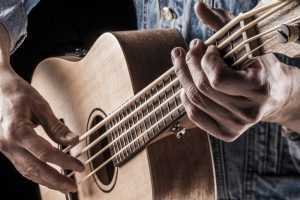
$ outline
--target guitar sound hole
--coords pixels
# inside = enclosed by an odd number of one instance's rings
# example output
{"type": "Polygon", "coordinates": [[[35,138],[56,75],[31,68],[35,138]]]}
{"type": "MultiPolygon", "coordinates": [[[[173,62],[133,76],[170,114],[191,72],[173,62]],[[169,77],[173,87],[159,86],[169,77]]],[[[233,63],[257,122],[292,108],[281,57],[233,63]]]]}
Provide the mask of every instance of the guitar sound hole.
{"type": "MultiPolygon", "coordinates": [[[[102,191],[108,192],[113,189],[114,185],[115,185],[117,173],[117,169],[114,165],[113,162],[110,162],[107,164],[101,169],[96,172],[94,176],[94,179],[99,187],[102,191]]],[[[95,170],[95,169],[101,165],[106,161],[112,156],[110,151],[109,148],[107,150],[102,153],[102,154],[97,156],[90,164],[91,171],[95,170]]],[[[103,113],[99,110],[98,109],[94,111],[93,112],[90,117],[88,126],[89,130],[91,128],[103,120],[103,113]]],[[[107,137],[100,142],[96,145],[91,148],[88,152],[88,156],[89,158],[96,154],[98,152],[109,144],[107,137]]],[[[101,136],[106,130],[105,126],[101,128],[97,131],[97,132],[88,137],[87,143],[89,144],[91,143],[101,136]]]]}

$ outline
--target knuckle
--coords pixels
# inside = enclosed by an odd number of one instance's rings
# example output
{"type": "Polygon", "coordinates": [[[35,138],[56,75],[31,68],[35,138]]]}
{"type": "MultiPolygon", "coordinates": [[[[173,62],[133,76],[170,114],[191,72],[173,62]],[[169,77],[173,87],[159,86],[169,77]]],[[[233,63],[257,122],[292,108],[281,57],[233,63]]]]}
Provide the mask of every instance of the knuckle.
{"type": "Polygon", "coordinates": [[[222,86],[223,81],[223,77],[221,73],[219,71],[215,70],[214,69],[214,73],[210,75],[211,84],[212,88],[216,89],[220,88],[221,84],[222,86]]]}
{"type": "Polygon", "coordinates": [[[179,64],[175,64],[174,66],[174,70],[177,76],[180,77],[181,77],[183,73],[182,68],[179,64]]]}
{"type": "MultiPolygon", "coordinates": [[[[196,52],[197,51],[191,50],[186,54],[186,55],[185,59],[188,64],[197,64],[197,57],[199,57],[198,55],[196,52]]],[[[200,58],[199,58],[199,62],[200,62],[200,58]]]]}
{"type": "Polygon", "coordinates": [[[198,77],[198,81],[195,82],[197,83],[195,83],[198,90],[202,91],[203,92],[207,92],[209,89],[209,85],[205,79],[203,78],[203,74],[201,73],[202,74],[201,77],[198,77]]]}
{"type": "Polygon", "coordinates": [[[212,47],[208,47],[208,53],[205,54],[202,60],[202,65],[209,65],[213,63],[215,63],[215,61],[219,59],[219,55],[217,53],[213,52],[210,50],[212,47]]]}
{"type": "Polygon", "coordinates": [[[57,121],[51,124],[50,129],[51,133],[55,135],[55,136],[59,136],[62,137],[66,136],[71,132],[68,127],[66,127],[63,123],[58,120],[57,121]]]}
{"type": "Polygon", "coordinates": [[[201,97],[201,96],[197,88],[191,86],[191,88],[190,86],[186,92],[186,96],[187,95],[190,101],[196,104],[200,103],[202,98],[201,97]]]}
{"type": "Polygon", "coordinates": [[[187,115],[189,119],[195,122],[198,121],[198,114],[197,110],[194,106],[190,106],[187,110],[187,115]]]}

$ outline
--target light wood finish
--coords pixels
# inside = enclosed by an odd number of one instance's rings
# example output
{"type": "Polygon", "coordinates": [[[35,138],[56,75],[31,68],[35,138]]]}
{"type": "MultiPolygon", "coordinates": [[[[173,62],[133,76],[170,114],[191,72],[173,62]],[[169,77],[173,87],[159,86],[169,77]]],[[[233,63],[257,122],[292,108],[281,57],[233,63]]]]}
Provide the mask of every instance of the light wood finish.
{"type": "MultiPolygon", "coordinates": [[[[184,46],[182,39],[172,31],[157,30],[146,32],[128,32],[109,34],[105,34],[98,40],[85,58],[77,62],[71,62],[64,59],[54,58],[47,59],[41,63],[34,74],[33,83],[34,87],[48,100],[58,117],[63,118],[67,125],[76,132],[81,133],[86,132],[87,120],[93,109],[98,108],[102,109],[106,114],[110,113],[161,74],[171,66],[169,53],[174,46],[184,46]]],[[[216,198],[214,179],[214,172],[207,134],[200,134],[199,129],[194,129],[189,132],[184,140],[178,141],[173,135],[156,140],[144,151],[119,168],[116,185],[109,193],[103,193],[97,186],[94,180],[90,179],[79,187],[79,200],[96,200],[100,199],[111,200],[123,200],[180,199],[212,199],[216,198]]],[[[291,18],[298,17],[300,11],[299,1],[295,0],[292,4],[281,9],[273,16],[256,24],[257,32],[261,33],[291,18]]],[[[262,48],[261,53],[280,52],[292,57],[299,54],[300,46],[296,44],[278,44],[277,39],[262,48]]],[[[42,187],[43,200],[57,200],[64,199],[64,195],[42,187]]],[[[227,30],[223,29],[205,43],[214,43],[214,39],[219,39],[227,30]]],[[[255,14],[257,20],[262,14],[258,14],[259,8],[250,14],[255,14]]],[[[77,176],[78,180],[87,174],[89,170],[77,176]]]]}
{"type": "MultiPolygon", "coordinates": [[[[156,30],[158,31],[105,34],[98,40],[85,58],[78,62],[72,62],[57,58],[50,58],[41,63],[35,72],[32,84],[49,102],[57,116],[64,119],[65,123],[73,130],[78,133],[86,132],[87,121],[91,111],[95,108],[100,108],[107,114],[114,110],[130,97],[143,88],[165,71],[171,66],[170,53],[171,49],[176,46],[184,46],[184,42],[175,31],[167,30],[156,30]]],[[[97,200],[101,199],[110,200],[170,199],[174,200],[189,199],[214,199],[214,177],[207,135],[199,134],[199,130],[195,129],[180,142],[172,135],[152,144],[144,151],[118,169],[118,173],[116,185],[110,193],[103,193],[91,178],[80,186],[79,191],[80,200],[97,200]]],[[[64,195],[42,187],[43,200],[57,200],[64,199],[64,195]]],[[[78,180],[88,173],[88,171],[77,176],[78,180]]]]}

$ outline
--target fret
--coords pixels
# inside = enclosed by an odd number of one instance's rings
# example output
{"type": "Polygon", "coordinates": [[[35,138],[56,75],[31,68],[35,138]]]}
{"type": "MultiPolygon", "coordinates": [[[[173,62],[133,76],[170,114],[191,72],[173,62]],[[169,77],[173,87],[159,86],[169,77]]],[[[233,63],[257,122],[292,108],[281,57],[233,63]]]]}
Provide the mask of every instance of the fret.
{"type": "Polygon", "coordinates": [[[117,120],[118,122],[122,120],[121,119],[120,115],[117,115],[117,120]]]}
{"type": "MultiPolygon", "coordinates": [[[[229,51],[233,49],[234,48],[233,43],[234,42],[230,42],[229,45],[229,51]]],[[[232,57],[233,64],[237,59],[237,57],[235,53],[232,57]]],[[[231,33],[230,34],[230,30],[227,34],[228,37],[230,37],[231,33]]]]}
{"type": "Polygon", "coordinates": [[[149,141],[150,141],[151,137],[149,137],[149,135],[147,133],[142,136],[142,137],[145,142],[146,145],[149,141]]]}
{"type": "MultiPolygon", "coordinates": [[[[114,147],[116,152],[120,151],[119,150],[119,146],[118,142],[116,143],[114,143],[114,147]]],[[[116,132],[116,131],[111,132],[113,133],[113,139],[116,139],[118,136],[116,132]]]]}
{"type": "MultiPolygon", "coordinates": [[[[180,113],[176,114],[169,114],[170,112],[174,112],[174,110],[179,104],[178,99],[173,97],[172,99],[168,99],[177,92],[180,87],[179,81],[174,84],[169,86],[169,85],[173,80],[172,76],[168,76],[157,85],[146,92],[144,95],[139,98],[139,101],[134,101],[134,103],[122,110],[119,115],[121,119],[126,119],[119,127],[117,130],[119,136],[120,135],[125,134],[120,138],[118,139],[115,146],[114,151],[120,151],[120,149],[124,148],[123,152],[119,154],[117,161],[118,163],[122,163],[132,155],[144,147],[149,142],[154,138],[164,129],[171,124],[176,117],[180,115],[180,113]],[[126,118],[129,114],[137,109],[140,110],[130,116],[127,120],[126,118]],[[152,96],[158,94],[157,97],[149,101],[152,96]],[[163,89],[168,85],[169,90],[163,89]],[[164,118],[165,115],[168,115],[168,118],[164,118]],[[127,134],[126,132],[130,129],[131,129],[127,134]],[[125,149],[124,147],[128,145],[125,149]]],[[[114,123],[119,123],[119,120],[116,116],[114,123]]],[[[176,74],[173,74],[173,77],[176,78],[176,74]]]]}
{"type": "MultiPolygon", "coordinates": [[[[144,136],[146,140],[146,142],[150,141],[150,138],[148,134],[145,134],[144,136]]],[[[142,134],[144,133],[139,133],[142,134]]]]}
{"type": "Polygon", "coordinates": [[[137,131],[136,132],[136,128],[135,126],[132,130],[132,136],[133,134],[134,138],[137,138],[139,135],[137,131]]]}
{"type": "MultiPolygon", "coordinates": [[[[120,142],[121,148],[123,147],[125,142],[124,143],[124,138],[122,137],[120,137],[118,141],[120,142]]],[[[125,122],[124,125],[124,130],[125,132],[128,128],[127,127],[127,122],[125,122]]],[[[122,131],[122,133],[123,133],[123,132],[122,131]]]]}
{"type": "Polygon", "coordinates": [[[140,126],[136,126],[134,129],[134,131],[137,138],[141,133],[140,130],[140,126]]]}
{"type": "MultiPolygon", "coordinates": [[[[134,139],[132,135],[132,134],[129,133],[128,136],[129,139],[129,143],[134,140],[134,139]]],[[[134,148],[133,150],[131,144],[129,147],[130,151],[131,152],[129,153],[134,152],[134,148]]]]}
{"type": "MultiPolygon", "coordinates": [[[[135,131],[132,132],[134,134],[132,134],[134,137],[134,139],[138,137],[139,134],[135,131]]],[[[135,128],[133,129],[135,130],[135,128]]],[[[135,124],[135,123],[134,122],[134,124],[135,124]]]]}
{"type": "MultiPolygon", "coordinates": [[[[130,134],[130,131],[129,133],[124,135],[125,136],[121,136],[124,138],[125,145],[124,146],[125,146],[130,143],[129,142],[128,138],[130,134]]],[[[130,155],[131,153],[127,147],[124,153],[126,156],[130,155]]]]}

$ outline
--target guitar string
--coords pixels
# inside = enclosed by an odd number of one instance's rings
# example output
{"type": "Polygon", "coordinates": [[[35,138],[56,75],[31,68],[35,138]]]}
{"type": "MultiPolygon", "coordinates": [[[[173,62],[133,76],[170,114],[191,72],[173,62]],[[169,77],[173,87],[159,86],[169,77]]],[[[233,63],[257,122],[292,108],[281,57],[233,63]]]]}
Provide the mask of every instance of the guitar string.
{"type": "MultiPolygon", "coordinates": [[[[96,158],[103,153],[118,141],[123,137],[126,135],[135,128],[141,124],[144,120],[148,119],[148,118],[162,107],[168,103],[169,101],[173,99],[173,96],[172,96],[167,99],[161,104],[152,111],[150,112],[139,121],[127,130],[121,134],[116,138],[108,144],[95,154],[88,159],[89,160],[84,161],[85,166],[86,165],[88,164],[96,158]]],[[[256,51],[257,51],[265,45],[269,43],[272,38],[270,39],[261,45],[249,52],[245,57],[248,57],[250,54],[255,52],[256,51]]],[[[75,156],[73,157],[77,157],[88,151],[89,149],[93,147],[94,146],[87,146],[82,150],[80,154],[78,154],[75,156]]],[[[177,77],[173,82],[178,82],[178,81],[177,77]]]]}
{"type": "MultiPolygon", "coordinates": [[[[118,155],[124,151],[125,149],[126,151],[126,147],[137,140],[139,138],[143,136],[147,133],[149,129],[145,131],[147,132],[140,135],[134,140],[127,145],[118,152],[112,156],[113,158],[116,154],[118,155]]],[[[275,39],[275,37],[273,37],[268,40],[267,40],[261,45],[251,51],[250,53],[253,53],[263,47],[270,42],[270,41],[275,39]]],[[[93,158],[86,161],[85,164],[87,164],[91,162],[95,157],[93,157],[93,158]]],[[[91,176],[92,175],[98,171],[99,170],[101,169],[96,169],[96,172],[95,170],[91,172],[91,176]]],[[[299,16],[298,18],[295,18],[291,20],[288,21],[293,22],[297,20],[298,20],[299,16]]],[[[108,144],[105,148],[107,149],[111,146],[109,145],[108,144]]],[[[169,101],[167,100],[166,100],[165,103],[169,101]]],[[[175,80],[178,78],[173,79],[175,80]]],[[[97,154],[99,155],[102,153],[97,154]]],[[[247,54],[246,58],[248,56],[247,54]]],[[[164,119],[166,118],[161,118],[164,119]]],[[[126,132],[125,134],[127,134],[126,132]]],[[[120,137],[122,137],[121,135],[120,137]]],[[[103,166],[105,166],[104,164],[103,166]]],[[[100,168],[102,168],[101,166],[100,168]]]]}
{"type": "MultiPolygon", "coordinates": [[[[113,116],[124,108],[130,105],[130,103],[142,96],[143,96],[145,91],[143,90],[138,94],[136,95],[134,99],[130,100],[128,104],[123,104],[125,105],[121,107],[111,114],[106,118],[89,130],[80,137],[79,143],[76,144],[72,146],[69,146],[62,151],[66,153],[69,151],[87,138],[87,137],[96,132],[108,122],[113,116]]],[[[273,32],[277,29],[271,28],[270,30],[263,32],[265,33],[260,34],[260,37],[255,36],[248,39],[247,42],[241,43],[243,44],[239,46],[239,49],[235,49],[235,51],[239,50],[240,48],[240,46],[245,45],[251,41],[261,38],[261,36],[266,35],[270,33],[271,30],[273,32]]],[[[164,78],[169,75],[173,72],[173,67],[172,67],[164,74],[159,78],[162,78],[156,81],[152,83],[154,84],[148,85],[152,87],[152,85],[154,85],[158,83],[164,78]]],[[[125,121],[130,117],[135,114],[136,114],[137,110],[134,110],[134,111],[120,121],[121,123],[125,121]]],[[[144,108],[142,107],[150,101],[148,100],[138,106],[137,109],[144,108]]],[[[100,142],[99,141],[107,136],[107,135],[102,134],[104,135],[100,136],[102,138],[97,139],[97,142],[100,142]]],[[[121,124],[119,122],[112,128],[116,128],[116,127],[121,124]]],[[[299,20],[300,18],[300,17],[296,17],[298,18],[293,20],[294,21],[295,20],[299,20]]],[[[146,90],[148,90],[151,88],[147,86],[146,90]]],[[[150,99],[153,100],[153,99],[154,98],[150,99]]],[[[159,91],[162,92],[164,91],[159,91]]]]}
{"type": "Polygon", "coordinates": [[[279,5],[262,15],[257,18],[246,25],[240,28],[239,30],[232,34],[217,46],[221,49],[225,48],[226,45],[232,41],[233,41],[243,34],[243,33],[251,28],[252,28],[256,25],[263,20],[264,20],[269,17],[276,12],[286,6],[295,1],[293,0],[286,0],[286,1],[279,5]]]}
{"type": "MultiPolygon", "coordinates": [[[[168,70],[162,75],[157,79],[155,80],[146,87],[139,92],[128,100],[122,105],[110,114],[104,119],[99,123],[94,126],[82,135],[81,135],[79,139],[79,143],[72,146],[71,145],[64,149],[63,152],[67,153],[68,152],[73,148],[80,144],[83,140],[84,142],[86,138],[97,131],[102,127],[117,114],[123,110],[125,108],[129,106],[132,102],[139,101],[140,98],[144,98],[142,97],[152,88],[154,88],[167,77],[169,77],[173,72],[174,74],[173,68],[171,68],[168,70]]],[[[141,104],[137,107],[141,107],[144,106],[147,101],[146,101],[141,104]]]]}
{"type": "MultiPolygon", "coordinates": [[[[168,104],[171,100],[177,97],[178,94],[179,96],[180,91],[180,90],[176,92],[162,103],[150,113],[141,120],[136,124],[132,127],[124,132],[118,137],[116,138],[104,147],[98,152],[88,159],[89,160],[84,161],[85,166],[86,165],[90,163],[92,161],[98,156],[103,153],[108,149],[113,146],[116,142],[120,140],[120,138],[121,138],[129,133],[137,126],[141,124],[143,121],[143,120],[147,119],[153,114],[154,114],[160,109],[164,106],[168,104]]],[[[145,130],[146,132],[149,130],[145,130]]],[[[144,134],[143,132],[140,134],[144,134]]]]}
{"type": "MultiPolygon", "coordinates": [[[[172,100],[174,96],[171,96],[162,103],[152,111],[150,112],[141,119],[136,123],[128,129],[121,134],[116,138],[104,147],[98,152],[86,161],[85,160],[85,164],[87,164],[94,159],[99,155],[105,151],[105,150],[109,148],[113,145],[123,137],[126,135],[127,135],[133,130],[143,123],[143,122],[154,114],[158,111],[164,106],[168,104],[170,100],[172,100]]],[[[178,79],[176,79],[178,83],[179,83],[178,79]]],[[[85,151],[87,151],[91,148],[89,148],[85,151]]],[[[178,92],[174,93],[177,94],[177,93],[178,92]]]]}
{"type": "MultiPolygon", "coordinates": [[[[100,166],[93,171],[87,176],[83,179],[84,180],[80,182],[84,182],[86,180],[95,173],[107,164],[103,163],[102,165],[104,166],[100,166]]],[[[119,154],[125,150],[127,146],[134,142],[136,140],[138,139],[133,140],[131,143],[130,143],[124,147],[122,148],[124,149],[122,149],[114,155],[112,156],[116,156],[116,154],[119,154]]],[[[256,48],[257,51],[259,48],[256,48]]],[[[105,162],[109,162],[111,161],[107,161],[105,162]]],[[[143,135],[138,136],[140,137],[143,135]]],[[[261,47],[263,46],[262,44],[261,47]]],[[[111,160],[113,159],[112,157],[111,160]]],[[[293,20],[295,20],[294,18],[293,20]]],[[[297,18],[296,19],[297,21],[297,18]]]]}
{"type": "MultiPolygon", "coordinates": [[[[73,156],[76,157],[77,157],[89,150],[92,147],[97,144],[109,135],[113,131],[117,129],[121,125],[136,114],[143,111],[142,110],[146,107],[142,106],[138,106],[137,109],[130,113],[124,118],[117,123],[111,128],[109,129],[91,143],[83,149],[78,153],[73,156]]],[[[174,79],[169,83],[161,90],[152,96],[147,100],[147,104],[154,101],[165,92],[172,87],[178,83],[180,82],[176,79],[174,79]]],[[[144,118],[148,117],[149,114],[153,114],[150,112],[141,119],[139,119],[138,123],[137,123],[133,126],[129,127],[131,128],[126,130],[127,131],[131,131],[135,126],[136,125],[144,120],[144,118]]],[[[158,110],[153,110],[156,111],[158,110]]]]}
{"type": "MultiPolygon", "coordinates": [[[[183,106],[182,103],[179,103],[179,105],[171,111],[168,115],[165,116],[161,119],[155,123],[143,133],[129,143],[117,152],[110,157],[110,158],[100,165],[95,169],[83,178],[78,184],[80,184],[88,179],[104,167],[109,163],[117,156],[126,150],[132,144],[137,141],[142,137],[146,135],[149,131],[151,131],[153,127],[157,126],[160,122],[166,119],[170,116],[170,113],[172,114],[173,112],[178,111],[177,109],[182,106],[183,106]]],[[[170,97],[168,98],[171,99],[176,98],[182,90],[181,88],[180,90],[170,97]]],[[[93,159],[89,159],[83,163],[86,165],[89,164],[95,157],[91,158],[93,159]]],[[[102,153],[106,150],[113,145],[108,145],[104,147],[106,149],[102,151],[102,153]]],[[[73,176],[76,172],[73,171],[73,172],[67,175],[69,177],[73,176]]],[[[255,50],[256,51],[263,47],[263,45],[260,46],[260,47],[255,50]]],[[[167,103],[169,101],[167,100],[163,103],[167,103]]],[[[99,153],[96,157],[100,155],[101,153],[99,153]]]]}
{"type": "MultiPolygon", "coordinates": [[[[143,136],[145,134],[141,134],[134,140],[129,143],[125,146],[119,151],[112,156],[110,158],[100,165],[95,169],[87,175],[80,180],[77,184],[80,184],[86,181],[87,180],[96,173],[104,167],[116,157],[124,151],[131,145],[143,136]]],[[[154,128],[161,122],[169,117],[176,112],[180,111],[179,110],[179,109],[183,109],[183,105],[181,104],[180,104],[170,112],[164,117],[154,124],[147,130],[150,131],[154,128]]],[[[68,177],[70,177],[75,174],[73,173],[71,174],[69,174],[68,177]]]]}
{"type": "MultiPolygon", "coordinates": [[[[150,102],[154,100],[172,86],[174,86],[172,85],[178,81],[178,79],[176,78],[171,82],[164,88],[154,95],[148,100],[143,104],[140,105],[137,109],[130,113],[124,118],[117,123],[111,128],[105,132],[100,136],[88,145],[85,147],[79,152],[75,153],[74,157],[78,157],[100,142],[104,139],[122,124],[139,112],[150,102]]],[[[141,119],[140,119],[138,123],[137,123],[132,127],[128,130],[131,130],[137,125],[143,121],[145,117],[141,119]]],[[[251,54],[252,53],[258,50],[264,46],[260,45],[259,48],[252,50],[251,54]]],[[[123,134],[116,138],[117,139],[122,138],[123,134]]],[[[146,115],[149,116],[147,115],[152,114],[154,113],[150,112],[146,115]]],[[[159,107],[155,108],[155,110],[161,107],[159,107]]]]}
{"type": "MultiPolygon", "coordinates": [[[[241,15],[240,15],[233,20],[239,22],[240,20],[244,20],[257,14],[262,12],[266,10],[282,4],[284,2],[273,2],[268,5],[263,6],[258,8],[256,8],[241,15]]],[[[99,129],[106,124],[106,122],[110,120],[110,118],[108,117],[102,121],[91,129],[82,135],[81,135],[79,139],[79,143],[75,144],[76,145],[71,145],[67,147],[62,151],[66,153],[68,152],[73,148],[80,144],[81,142],[85,141],[86,138],[97,131],[99,129]]],[[[121,107],[118,109],[109,116],[111,116],[115,115],[114,114],[119,112],[123,107],[121,107]]],[[[211,39],[220,34],[220,32],[217,32],[216,34],[206,41],[209,43],[210,39],[211,39]]],[[[230,23],[226,26],[230,28],[230,23]]],[[[142,94],[142,92],[141,92],[137,94],[142,94]]],[[[136,95],[134,96],[138,96],[140,95],[136,95]]],[[[127,106],[126,104],[124,107],[127,106]]],[[[164,76],[163,74],[162,77],[164,76]]]]}
{"type": "MultiPolygon", "coordinates": [[[[154,127],[162,121],[166,119],[167,117],[165,116],[169,116],[169,112],[167,115],[163,116],[162,117],[162,118],[158,120],[153,124],[149,125],[151,126],[145,129],[147,130],[144,131],[137,137],[132,141],[131,140],[129,144],[131,144],[135,142],[136,142],[136,140],[144,136],[154,127]]],[[[175,99],[180,93],[181,89],[180,89],[171,96],[164,102],[164,104],[168,103],[168,100],[175,99]]],[[[85,165],[89,164],[92,160],[89,159],[84,162],[85,165]]],[[[106,149],[112,146],[113,145],[107,145],[102,149],[106,149]]],[[[120,151],[115,153],[115,154],[119,154],[121,150],[120,151]]],[[[68,176],[72,176],[70,173],[68,176]]],[[[71,173],[73,174],[76,172],[71,173]]],[[[92,158],[95,159],[95,158],[96,157],[92,158]]],[[[114,156],[113,154],[112,156],[114,156]]]]}
{"type": "MultiPolygon", "coordinates": [[[[263,47],[268,44],[272,42],[275,38],[276,37],[271,37],[273,38],[268,39],[265,41],[260,45],[247,53],[240,58],[231,65],[232,67],[236,67],[236,66],[240,65],[245,62],[248,57],[263,47]]],[[[250,59],[254,59],[257,57],[254,57],[250,59]]]]}
{"type": "Polygon", "coordinates": [[[285,22],[275,26],[275,27],[269,29],[261,33],[246,40],[245,40],[238,45],[226,54],[224,58],[227,58],[237,51],[238,51],[244,47],[244,45],[257,39],[260,39],[260,37],[265,36],[273,36],[271,35],[276,34],[275,31],[277,31],[283,23],[284,24],[291,24],[295,23],[295,22],[300,20],[300,16],[292,19],[288,20],[285,22]]]}
{"type": "Polygon", "coordinates": [[[238,15],[238,16],[234,18],[228,23],[220,30],[213,35],[209,38],[206,40],[207,44],[212,44],[216,43],[219,38],[221,38],[228,32],[238,24],[242,21],[245,20],[249,19],[254,16],[272,8],[278,5],[283,3],[284,2],[280,2],[276,1],[278,2],[271,2],[270,4],[264,5],[262,6],[246,12],[247,13],[242,13],[238,15]]]}

